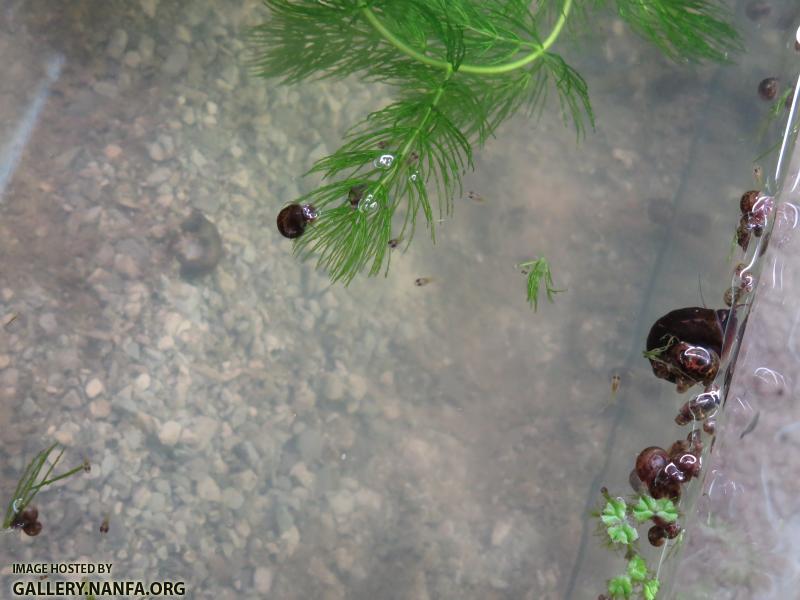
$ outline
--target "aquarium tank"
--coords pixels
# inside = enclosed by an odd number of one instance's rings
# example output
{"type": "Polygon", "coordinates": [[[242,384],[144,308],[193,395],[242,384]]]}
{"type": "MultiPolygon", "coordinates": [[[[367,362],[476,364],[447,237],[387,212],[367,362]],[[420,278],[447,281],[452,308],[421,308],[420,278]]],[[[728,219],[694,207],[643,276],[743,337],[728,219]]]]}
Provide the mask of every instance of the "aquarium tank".
{"type": "Polygon", "coordinates": [[[73,0],[7,0],[0,4],[0,409],[1,597],[329,600],[722,600],[795,598],[799,572],[794,480],[800,469],[800,411],[794,401],[800,364],[799,149],[800,6],[789,0],[73,0]]]}

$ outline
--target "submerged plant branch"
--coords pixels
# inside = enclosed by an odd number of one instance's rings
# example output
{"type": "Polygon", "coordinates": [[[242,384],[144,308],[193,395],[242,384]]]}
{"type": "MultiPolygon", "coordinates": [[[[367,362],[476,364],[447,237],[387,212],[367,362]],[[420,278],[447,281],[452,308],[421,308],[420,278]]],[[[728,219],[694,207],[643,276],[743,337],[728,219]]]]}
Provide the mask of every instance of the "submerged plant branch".
{"type": "Polygon", "coordinates": [[[670,499],[655,499],[645,494],[636,497],[634,501],[628,502],[623,497],[612,497],[604,487],[601,491],[605,502],[603,509],[595,513],[600,522],[600,530],[607,536],[611,549],[622,551],[627,562],[626,572],[607,580],[607,594],[601,594],[599,598],[607,600],[627,600],[634,597],[646,600],[655,600],[660,586],[658,573],[653,573],[640,553],[637,546],[639,537],[636,527],[654,518],[665,524],[674,523],[678,515],[677,509],[670,499]]]}
{"type": "Polygon", "coordinates": [[[63,447],[47,468],[43,476],[39,476],[47,465],[49,457],[59,445],[55,443],[38,453],[26,467],[8,504],[3,523],[3,529],[12,527],[18,514],[22,513],[41,489],[58,481],[69,477],[81,471],[89,471],[88,461],[58,476],[50,477],[64,452],[63,447]]]}
{"type": "Polygon", "coordinates": [[[454,197],[461,193],[461,177],[472,165],[473,147],[480,147],[504,121],[522,109],[538,117],[550,93],[555,92],[565,122],[572,122],[579,136],[595,122],[585,81],[553,48],[566,32],[574,33],[572,15],[612,5],[629,25],[672,58],[725,60],[740,44],[717,0],[541,0],[533,10],[527,0],[323,0],[263,0],[271,13],[269,21],[255,28],[252,36],[261,53],[255,64],[258,74],[294,82],[310,78],[343,77],[357,73],[366,81],[388,83],[397,95],[392,104],[371,114],[349,132],[342,147],[314,164],[309,172],[322,174],[323,184],[294,202],[313,207],[314,220],[292,227],[295,250],[302,258],[314,257],[335,281],[349,282],[362,270],[374,276],[389,267],[389,240],[402,236],[409,243],[420,215],[435,240],[436,206],[440,215],[451,212],[454,197]]]}
{"type": "Polygon", "coordinates": [[[528,301],[536,312],[538,309],[538,300],[540,287],[544,282],[546,296],[549,302],[554,302],[554,294],[563,292],[564,290],[555,289],[549,264],[546,259],[542,258],[536,259],[518,264],[517,268],[521,269],[523,273],[527,275],[527,295],[528,301]]]}

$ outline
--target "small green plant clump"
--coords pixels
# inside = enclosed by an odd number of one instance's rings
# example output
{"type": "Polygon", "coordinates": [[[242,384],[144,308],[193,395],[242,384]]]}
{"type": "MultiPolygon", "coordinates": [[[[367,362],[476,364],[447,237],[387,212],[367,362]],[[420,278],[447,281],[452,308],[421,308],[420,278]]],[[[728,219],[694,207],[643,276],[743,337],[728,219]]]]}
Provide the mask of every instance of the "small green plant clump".
{"type": "Polygon", "coordinates": [[[563,292],[564,290],[555,289],[549,264],[546,259],[542,258],[532,260],[520,263],[517,266],[527,278],[527,298],[534,311],[538,311],[538,300],[540,287],[544,282],[545,291],[548,301],[552,303],[554,300],[554,294],[563,292]]]}
{"type": "Polygon", "coordinates": [[[48,460],[57,448],[59,444],[56,443],[38,453],[27,465],[8,504],[3,523],[3,529],[20,527],[29,535],[37,535],[41,529],[41,524],[37,521],[38,511],[29,506],[36,495],[41,489],[58,481],[65,479],[82,471],[90,471],[88,460],[84,460],[83,464],[57,476],[51,476],[65,449],[60,449],[54,459],[48,460]]]}
{"type": "Polygon", "coordinates": [[[639,598],[646,600],[655,600],[660,586],[657,573],[653,573],[637,549],[639,536],[636,526],[654,520],[664,525],[675,524],[679,513],[673,502],[668,499],[655,499],[645,494],[638,496],[630,503],[621,497],[611,497],[605,487],[602,491],[605,503],[602,511],[597,513],[601,524],[601,529],[611,548],[622,550],[627,561],[627,567],[624,573],[608,580],[606,593],[599,596],[608,600],[639,598]]]}
{"type": "Polygon", "coordinates": [[[358,75],[362,81],[388,84],[396,94],[393,103],[368,115],[350,130],[341,148],[316,162],[309,172],[322,175],[322,185],[294,201],[298,215],[302,206],[308,216],[293,235],[297,255],[314,258],[333,280],[348,283],[362,270],[373,276],[389,268],[390,241],[401,237],[408,243],[421,219],[434,239],[436,221],[453,210],[453,199],[461,195],[462,174],[473,167],[474,148],[482,146],[505,120],[521,110],[538,117],[549,97],[555,97],[565,122],[573,124],[579,136],[595,123],[586,82],[555,48],[595,22],[589,13],[612,10],[635,31],[676,61],[724,61],[741,46],[721,0],[543,0],[533,3],[525,0],[263,0],[271,13],[267,21],[253,30],[259,54],[255,66],[259,75],[292,83],[307,79],[358,75]]]}

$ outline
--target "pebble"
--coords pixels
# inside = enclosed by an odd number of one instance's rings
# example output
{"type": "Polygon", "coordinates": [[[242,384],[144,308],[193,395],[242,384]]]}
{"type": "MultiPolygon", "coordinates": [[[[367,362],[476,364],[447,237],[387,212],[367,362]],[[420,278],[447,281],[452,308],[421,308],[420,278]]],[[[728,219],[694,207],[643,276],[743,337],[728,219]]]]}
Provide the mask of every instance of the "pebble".
{"type": "Polygon", "coordinates": [[[182,430],[181,424],[175,421],[171,420],[162,424],[159,431],[158,436],[161,443],[168,446],[174,446],[179,440],[182,430]]]}
{"type": "Polygon", "coordinates": [[[147,146],[148,154],[152,161],[160,162],[166,159],[166,154],[160,144],[156,142],[152,143],[147,146]]]}
{"type": "Polygon", "coordinates": [[[135,68],[139,66],[142,62],[141,55],[136,51],[130,51],[125,54],[123,61],[125,65],[131,68],[135,68]]]}
{"type": "Polygon", "coordinates": [[[294,525],[294,519],[288,507],[284,504],[277,504],[275,510],[275,520],[278,531],[281,535],[290,530],[294,525]]]}
{"type": "Polygon", "coordinates": [[[135,385],[138,391],[144,391],[148,389],[150,385],[151,381],[150,376],[146,373],[142,373],[137,377],[135,381],[135,385]]]}
{"type": "Polygon", "coordinates": [[[139,360],[140,356],[140,346],[134,341],[130,339],[126,339],[122,344],[122,350],[131,358],[135,360],[139,360]]]}
{"type": "Polygon", "coordinates": [[[256,592],[263,597],[270,592],[273,578],[273,574],[271,570],[263,566],[259,566],[254,570],[253,582],[256,592]]]}
{"type": "Polygon", "coordinates": [[[125,30],[118,28],[112,34],[106,49],[108,55],[113,59],[118,60],[122,57],[128,42],[128,36],[125,30]]]}
{"type": "Polygon", "coordinates": [[[312,487],[314,480],[314,475],[311,473],[303,462],[299,462],[294,465],[290,471],[290,476],[296,480],[304,487],[308,489],[312,487]]]}
{"type": "Polygon", "coordinates": [[[152,171],[145,181],[145,185],[149,187],[153,187],[157,186],[162,183],[166,182],[170,177],[172,173],[170,169],[165,167],[160,167],[152,171]]]}
{"type": "Polygon", "coordinates": [[[244,496],[235,488],[227,487],[222,494],[222,501],[225,506],[232,510],[238,510],[244,505],[244,496]]]}
{"type": "Polygon", "coordinates": [[[221,491],[215,480],[206,474],[197,484],[197,492],[201,499],[212,502],[219,502],[221,497],[221,491]]]}
{"type": "Polygon", "coordinates": [[[354,507],[354,499],[351,493],[346,490],[341,490],[330,496],[329,501],[332,510],[337,517],[342,517],[351,513],[354,507]]]}
{"type": "Polygon", "coordinates": [[[109,160],[113,160],[119,157],[122,153],[122,148],[115,144],[108,144],[104,149],[104,153],[105,157],[109,160]]]}
{"type": "Polygon", "coordinates": [[[178,40],[187,44],[191,44],[192,38],[191,32],[188,28],[183,25],[177,25],[175,31],[175,35],[178,40]]]}
{"type": "Polygon", "coordinates": [[[114,258],[114,266],[115,270],[128,279],[135,279],[139,277],[141,273],[141,271],[135,260],[130,256],[126,254],[117,254],[114,258]]]}
{"type": "Polygon", "coordinates": [[[89,406],[89,410],[93,417],[98,418],[104,418],[108,417],[111,411],[111,407],[110,402],[104,399],[98,399],[91,402],[89,406]]]}
{"type": "Polygon", "coordinates": [[[101,463],[101,471],[103,475],[108,475],[113,472],[117,465],[117,460],[113,454],[110,453],[105,455],[101,463]]]}
{"type": "Polygon", "coordinates": [[[133,495],[132,501],[134,506],[141,509],[145,507],[149,502],[153,493],[145,486],[137,486],[137,488],[133,495]]]}
{"type": "Polygon", "coordinates": [[[140,0],[140,5],[143,11],[148,17],[153,18],[155,17],[159,1],[160,0],[140,0]]]}
{"type": "Polygon", "coordinates": [[[350,373],[348,377],[348,387],[351,397],[355,400],[359,400],[363,399],[367,392],[368,386],[366,378],[356,373],[350,373]]]}
{"type": "Polygon", "coordinates": [[[58,323],[56,318],[54,314],[50,313],[46,313],[41,315],[39,319],[39,324],[43,331],[48,335],[54,335],[58,330],[58,323]]]}
{"type": "Polygon", "coordinates": [[[172,48],[162,66],[162,71],[166,74],[172,76],[176,76],[185,70],[189,61],[189,54],[187,46],[181,43],[177,43],[172,48]]]}
{"type": "Polygon", "coordinates": [[[10,356],[7,354],[0,354],[0,369],[3,369],[9,366],[11,361],[10,356]]]}
{"type": "Polygon", "coordinates": [[[73,423],[69,422],[62,425],[62,426],[54,435],[55,440],[63,446],[71,446],[74,441],[74,434],[78,431],[78,427],[73,423]]]}
{"type": "Polygon", "coordinates": [[[309,463],[317,460],[322,456],[323,440],[320,430],[309,428],[299,434],[296,439],[296,443],[297,449],[301,456],[304,462],[309,463]]]}
{"type": "Polygon", "coordinates": [[[234,454],[241,460],[256,470],[259,464],[259,455],[252,442],[245,440],[233,447],[234,454]]]}
{"type": "Polygon", "coordinates": [[[496,522],[491,533],[491,544],[494,546],[500,546],[508,537],[512,529],[512,524],[511,520],[501,520],[496,522]]]}
{"type": "Polygon", "coordinates": [[[93,378],[85,385],[85,393],[89,399],[93,399],[99,395],[104,391],[104,387],[101,381],[97,378],[93,378]]]}
{"type": "Polygon", "coordinates": [[[293,526],[280,536],[284,544],[284,554],[286,558],[291,557],[296,550],[300,542],[300,534],[297,527],[293,526]]]}
{"type": "Polygon", "coordinates": [[[4,371],[0,376],[0,384],[12,388],[16,387],[19,379],[19,370],[11,368],[4,371]]]}
{"type": "Polygon", "coordinates": [[[218,425],[215,420],[207,416],[202,415],[195,418],[190,429],[184,429],[183,434],[187,442],[200,447],[205,447],[211,442],[216,434],[218,425]]]}
{"type": "Polygon", "coordinates": [[[326,399],[335,401],[343,398],[345,389],[342,379],[338,374],[333,373],[329,373],[323,376],[322,392],[326,399]]]}
{"type": "Polygon", "coordinates": [[[233,184],[243,189],[248,188],[249,184],[249,174],[247,170],[242,169],[233,175],[230,180],[233,184]]]}
{"type": "Polygon", "coordinates": [[[147,508],[148,508],[150,512],[158,514],[163,512],[166,507],[166,498],[163,493],[157,492],[153,492],[151,495],[147,508]]]}
{"type": "Polygon", "coordinates": [[[144,62],[149,62],[153,58],[155,46],[155,43],[152,37],[146,35],[142,35],[139,42],[138,51],[141,57],[144,62]]]}

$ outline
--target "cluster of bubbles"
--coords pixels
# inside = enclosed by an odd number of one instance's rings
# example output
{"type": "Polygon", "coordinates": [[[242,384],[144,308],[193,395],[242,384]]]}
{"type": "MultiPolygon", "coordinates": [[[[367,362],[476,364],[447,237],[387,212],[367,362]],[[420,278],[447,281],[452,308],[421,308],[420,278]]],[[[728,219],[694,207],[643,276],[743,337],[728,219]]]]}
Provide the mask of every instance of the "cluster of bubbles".
{"type": "Polygon", "coordinates": [[[367,213],[374,212],[378,207],[378,203],[374,196],[374,194],[370,192],[365,195],[358,203],[358,210],[363,213],[367,213]]]}
{"type": "Polygon", "coordinates": [[[373,166],[376,168],[387,169],[391,167],[394,161],[395,156],[391,154],[384,154],[379,157],[373,161],[373,166]]]}

